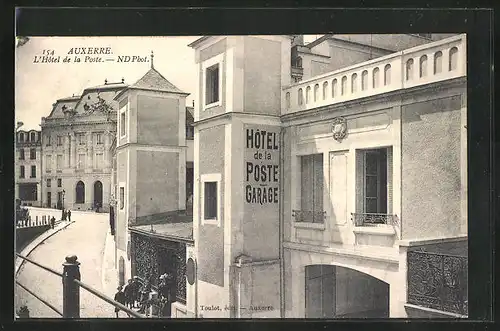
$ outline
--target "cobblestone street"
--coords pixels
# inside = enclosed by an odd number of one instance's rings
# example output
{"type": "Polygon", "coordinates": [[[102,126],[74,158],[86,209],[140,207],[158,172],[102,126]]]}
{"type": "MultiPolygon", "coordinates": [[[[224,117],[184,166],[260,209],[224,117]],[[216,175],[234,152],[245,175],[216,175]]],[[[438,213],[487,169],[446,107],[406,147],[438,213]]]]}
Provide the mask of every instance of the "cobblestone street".
{"type": "MultiPolygon", "coordinates": [[[[109,230],[108,214],[99,214],[74,211],[72,215],[73,224],[49,238],[34,250],[28,257],[41,264],[62,272],[62,264],[66,256],[76,254],[80,264],[81,281],[102,292],[102,265],[106,235],[109,230]]],[[[18,281],[57,308],[62,312],[62,282],[61,278],[29,263],[24,263],[18,275],[18,281]]],[[[80,289],[80,304],[81,310],[80,314],[81,318],[114,317],[114,307],[103,301],[85,290],[80,289]]],[[[15,302],[15,309],[18,310],[21,305],[27,305],[30,311],[30,317],[41,318],[56,318],[60,316],[44,304],[20,287],[16,285],[15,302]]]]}

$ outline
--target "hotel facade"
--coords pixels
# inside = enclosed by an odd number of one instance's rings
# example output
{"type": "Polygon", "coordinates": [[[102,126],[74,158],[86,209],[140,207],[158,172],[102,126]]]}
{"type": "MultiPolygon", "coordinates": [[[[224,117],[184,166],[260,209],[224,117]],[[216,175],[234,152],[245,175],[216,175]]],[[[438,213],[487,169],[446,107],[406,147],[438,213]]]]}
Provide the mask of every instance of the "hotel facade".
{"type": "Polygon", "coordinates": [[[194,114],[194,166],[193,243],[186,246],[187,279],[186,302],[175,302],[172,307],[172,317],[235,318],[281,317],[302,318],[392,317],[454,317],[467,315],[467,162],[466,35],[327,35],[307,45],[297,36],[206,36],[192,43],[198,75],[194,114]]]}

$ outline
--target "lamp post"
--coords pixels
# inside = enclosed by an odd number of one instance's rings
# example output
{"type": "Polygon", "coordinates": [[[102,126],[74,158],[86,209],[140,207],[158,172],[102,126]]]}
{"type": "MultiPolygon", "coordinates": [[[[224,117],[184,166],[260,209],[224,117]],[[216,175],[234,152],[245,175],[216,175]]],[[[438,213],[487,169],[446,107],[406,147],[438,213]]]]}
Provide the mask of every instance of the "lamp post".
{"type": "Polygon", "coordinates": [[[62,193],[62,208],[64,211],[64,203],[65,191],[63,188],[62,193]]]}

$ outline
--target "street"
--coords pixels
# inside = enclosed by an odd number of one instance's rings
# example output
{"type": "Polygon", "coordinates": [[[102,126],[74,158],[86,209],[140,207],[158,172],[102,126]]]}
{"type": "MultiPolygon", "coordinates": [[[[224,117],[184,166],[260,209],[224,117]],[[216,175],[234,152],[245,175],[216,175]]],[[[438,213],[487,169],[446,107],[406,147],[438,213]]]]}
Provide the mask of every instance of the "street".
{"type": "MultiPolygon", "coordinates": [[[[102,292],[102,266],[106,235],[109,230],[109,214],[98,214],[86,212],[72,211],[72,219],[75,223],[55,234],[35,249],[28,257],[41,264],[54,269],[62,273],[62,265],[67,255],[76,255],[80,264],[81,281],[90,286],[102,292]]],[[[18,281],[54,306],[62,312],[62,279],[30,263],[26,262],[18,273],[18,281]]],[[[84,289],[80,289],[80,314],[81,318],[114,317],[114,307],[88,292],[84,289]]],[[[41,318],[60,318],[58,314],[20,287],[15,286],[15,309],[17,310],[23,305],[27,305],[30,312],[30,317],[41,318]]]]}

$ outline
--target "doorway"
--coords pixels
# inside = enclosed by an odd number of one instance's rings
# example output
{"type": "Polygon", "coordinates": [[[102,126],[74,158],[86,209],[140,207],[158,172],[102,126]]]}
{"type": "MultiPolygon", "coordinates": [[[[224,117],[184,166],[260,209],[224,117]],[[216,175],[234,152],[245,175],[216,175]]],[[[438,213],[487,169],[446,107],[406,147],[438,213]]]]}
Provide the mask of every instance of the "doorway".
{"type": "Polygon", "coordinates": [[[94,184],[94,207],[102,207],[103,197],[103,187],[101,181],[96,181],[94,184]]]}

